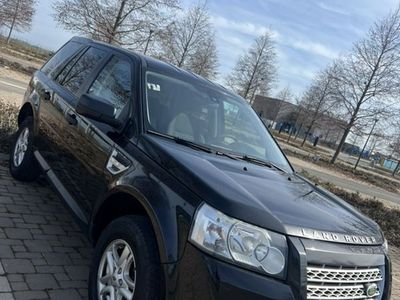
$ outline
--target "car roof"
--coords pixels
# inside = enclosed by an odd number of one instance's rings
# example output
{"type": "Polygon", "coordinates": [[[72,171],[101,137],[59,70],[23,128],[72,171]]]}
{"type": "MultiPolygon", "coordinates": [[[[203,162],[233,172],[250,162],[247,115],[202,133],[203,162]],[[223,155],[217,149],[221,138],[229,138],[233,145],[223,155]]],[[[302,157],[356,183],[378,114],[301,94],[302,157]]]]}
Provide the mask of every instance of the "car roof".
{"type": "Polygon", "coordinates": [[[226,94],[228,94],[234,97],[241,97],[227,89],[223,86],[190,71],[180,68],[169,63],[165,62],[159,60],[134,51],[125,49],[121,47],[99,41],[93,40],[88,38],[78,37],[74,37],[70,40],[84,44],[97,44],[106,47],[133,57],[138,58],[142,61],[147,69],[154,70],[159,72],[177,76],[178,77],[185,77],[186,79],[200,83],[204,86],[208,87],[215,90],[218,90],[226,94]]]}

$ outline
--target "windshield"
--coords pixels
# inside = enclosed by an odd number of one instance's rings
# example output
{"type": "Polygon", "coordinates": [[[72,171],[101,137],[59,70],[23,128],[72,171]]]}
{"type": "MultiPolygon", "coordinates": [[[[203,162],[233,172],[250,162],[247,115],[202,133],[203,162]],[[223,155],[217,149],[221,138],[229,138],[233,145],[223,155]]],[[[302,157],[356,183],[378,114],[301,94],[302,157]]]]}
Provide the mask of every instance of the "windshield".
{"type": "Polygon", "coordinates": [[[150,129],[157,132],[207,146],[216,150],[239,155],[254,157],[264,161],[271,162],[289,172],[293,171],[287,161],[265,127],[251,107],[242,99],[223,92],[206,87],[198,83],[194,83],[154,72],[147,72],[146,77],[147,105],[147,116],[150,129]]]}

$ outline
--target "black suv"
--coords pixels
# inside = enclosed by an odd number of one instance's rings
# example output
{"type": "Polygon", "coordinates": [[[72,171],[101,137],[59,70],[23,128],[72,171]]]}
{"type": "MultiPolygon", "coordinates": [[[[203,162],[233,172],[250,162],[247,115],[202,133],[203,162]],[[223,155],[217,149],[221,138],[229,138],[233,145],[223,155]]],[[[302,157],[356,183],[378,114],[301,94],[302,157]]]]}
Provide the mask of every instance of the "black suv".
{"type": "Polygon", "coordinates": [[[246,101],[222,87],[196,75],[159,61],[112,46],[81,38],[72,38],[32,78],[18,117],[19,128],[10,159],[11,174],[19,180],[30,181],[44,173],[70,209],[95,246],[89,281],[89,299],[343,299],[390,299],[391,274],[386,242],[378,226],[340,199],[297,175],[266,128],[246,101]]]}

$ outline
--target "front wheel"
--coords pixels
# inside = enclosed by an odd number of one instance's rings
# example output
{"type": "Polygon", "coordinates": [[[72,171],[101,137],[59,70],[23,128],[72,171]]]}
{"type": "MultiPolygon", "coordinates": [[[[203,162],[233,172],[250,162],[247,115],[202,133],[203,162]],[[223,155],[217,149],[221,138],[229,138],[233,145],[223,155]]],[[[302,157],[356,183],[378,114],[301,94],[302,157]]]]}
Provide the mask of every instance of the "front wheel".
{"type": "Polygon", "coordinates": [[[10,172],[13,177],[18,180],[27,182],[32,181],[38,178],[40,174],[40,168],[38,162],[34,156],[33,141],[34,134],[33,127],[33,117],[27,117],[20,125],[18,130],[16,134],[16,138],[13,145],[11,149],[9,164],[10,172]]]}
{"type": "Polygon", "coordinates": [[[159,258],[158,251],[153,231],[147,219],[140,216],[124,216],[113,221],[104,231],[101,235],[95,249],[89,277],[89,299],[94,300],[112,299],[125,300],[138,299],[143,300],[158,299],[162,299],[163,291],[161,266],[159,258]]]}

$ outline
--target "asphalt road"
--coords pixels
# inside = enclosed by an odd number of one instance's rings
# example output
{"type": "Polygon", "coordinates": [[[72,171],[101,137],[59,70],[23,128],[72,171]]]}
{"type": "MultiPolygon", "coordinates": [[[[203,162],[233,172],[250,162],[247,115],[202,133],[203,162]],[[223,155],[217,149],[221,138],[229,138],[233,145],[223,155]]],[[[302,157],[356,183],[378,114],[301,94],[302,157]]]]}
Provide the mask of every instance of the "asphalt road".
{"type": "Polygon", "coordinates": [[[388,201],[395,204],[400,205],[400,195],[398,194],[389,192],[380,188],[357,182],[344,178],[339,177],[329,174],[310,168],[293,164],[296,170],[300,170],[303,169],[312,175],[317,177],[322,181],[329,182],[341,188],[352,191],[361,193],[370,197],[374,197],[388,201]]]}
{"type": "Polygon", "coordinates": [[[26,88],[27,85],[26,82],[21,81],[13,79],[8,78],[0,77],[0,90],[4,91],[9,92],[15,93],[20,95],[24,95],[26,88]]]}

